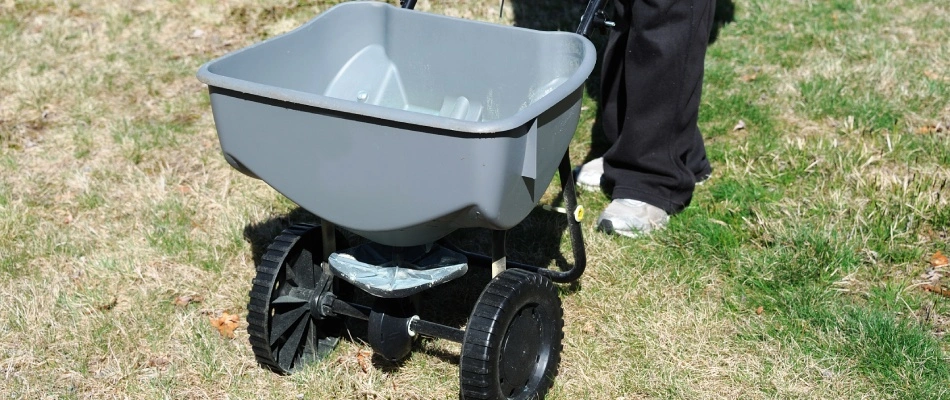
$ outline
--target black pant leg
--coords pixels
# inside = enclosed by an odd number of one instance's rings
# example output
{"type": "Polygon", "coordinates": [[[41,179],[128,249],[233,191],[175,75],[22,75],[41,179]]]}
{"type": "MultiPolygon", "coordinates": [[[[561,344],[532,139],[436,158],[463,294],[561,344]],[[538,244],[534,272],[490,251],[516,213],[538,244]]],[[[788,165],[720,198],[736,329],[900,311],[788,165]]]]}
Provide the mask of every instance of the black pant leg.
{"type": "Polygon", "coordinates": [[[685,208],[690,202],[696,179],[710,172],[701,135],[697,126],[705,53],[715,8],[715,0],[614,0],[616,26],[611,32],[605,52],[602,74],[602,121],[605,134],[611,146],[604,156],[605,168],[604,184],[614,198],[627,198],[641,200],[659,207],[672,214],[685,208]]]}

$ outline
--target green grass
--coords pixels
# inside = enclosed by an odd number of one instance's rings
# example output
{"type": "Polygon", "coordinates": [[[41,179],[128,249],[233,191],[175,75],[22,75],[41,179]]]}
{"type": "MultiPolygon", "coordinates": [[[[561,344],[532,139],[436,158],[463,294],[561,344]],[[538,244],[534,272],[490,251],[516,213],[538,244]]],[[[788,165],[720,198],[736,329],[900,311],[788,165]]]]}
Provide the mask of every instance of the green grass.
{"type": "MultiPolygon", "coordinates": [[[[950,299],[920,289],[922,284],[950,285],[949,267],[929,265],[935,252],[950,253],[950,86],[950,8],[931,0],[825,1],[718,0],[721,11],[735,11],[708,50],[700,122],[714,170],[712,179],[697,188],[691,206],[671,220],[669,228],[638,240],[596,233],[592,222],[610,200],[601,193],[581,193],[589,268],[578,285],[560,286],[565,312],[564,352],[552,399],[729,398],[950,398],[950,299]]],[[[243,320],[233,340],[221,336],[208,321],[224,311],[244,316],[255,259],[286,223],[315,219],[263,183],[234,172],[221,157],[206,90],[193,76],[205,61],[296,27],[337,1],[266,0],[257,2],[188,0],[128,5],[99,0],[67,3],[36,0],[0,3],[0,377],[0,397],[19,398],[456,398],[459,345],[436,339],[420,340],[409,358],[396,366],[377,360],[365,371],[358,360],[369,347],[355,328],[328,359],[289,376],[279,376],[256,366],[243,320]],[[203,301],[179,307],[172,302],[180,295],[200,295],[203,301]]],[[[501,20],[496,3],[419,1],[419,10],[539,29],[573,30],[583,3],[509,0],[501,20]]],[[[511,256],[554,266],[571,249],[563,227],[539,209],[510,234],[511,256]]],[[[463,322],[483,276],[473,273],[423,296],[439,317],[463,322]]],[[[571,150],[574,163],[581,163],[598,137],[595,70],[571,150]]],[[[456,236],[473,247],[486,247],[485,233],[464,231],[456,236]]],[[[558,203],[551,189],[543,202],[558,203]]]]}

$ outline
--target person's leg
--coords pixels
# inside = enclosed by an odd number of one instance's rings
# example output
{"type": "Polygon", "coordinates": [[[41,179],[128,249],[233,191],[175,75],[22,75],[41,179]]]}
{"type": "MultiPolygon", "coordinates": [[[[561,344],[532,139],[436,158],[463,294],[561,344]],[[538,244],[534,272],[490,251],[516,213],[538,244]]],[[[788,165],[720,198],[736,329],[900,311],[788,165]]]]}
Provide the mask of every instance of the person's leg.
{"type": "Polygon", "coordinates": [[[711,176],[712,168],[707,158],[703,139],[697,127],[693,136],[696,142],[690,148],[685,157],[685,164],[689,170],[693,172],[695,182],[699,184],[703,182],[711,176]]]}
{"type": "Polygon", "coordinates": [[[696,126],[701,90],[705,51],[714,11],[714,0],[614,0],[616,25],[612,31],[604,54],[602,116],[604,130],[611,147],[604,156],[604,183],[614,199],[635,199],[651,204],[670,214],[680,211],[689,204],[696,179],[710,171],[701,136],[696,126]]]}
{"type": "Polygon", "coordinates": [[[628,41],[631,30],[632,12],[630,0],[613,0],[613,20],[615,25],[609,33],[607,43],[604,50],[601,69],[601,94],[600,113],[602,129],[608,144],[612,147],[616,142],[622,128],[627,107],[626,100],[627,95],[625,79],[626,61],[626,54],[628,50],[628,41]]]}

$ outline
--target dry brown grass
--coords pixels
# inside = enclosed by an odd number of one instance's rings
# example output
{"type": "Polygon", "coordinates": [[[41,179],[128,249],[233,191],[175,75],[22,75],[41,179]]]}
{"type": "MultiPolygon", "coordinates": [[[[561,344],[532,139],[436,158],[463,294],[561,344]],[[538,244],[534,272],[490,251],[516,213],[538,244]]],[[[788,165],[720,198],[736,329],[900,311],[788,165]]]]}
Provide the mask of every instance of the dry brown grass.
{"type": "MultiPolygon", "coordinates": [[[[457,345],[438,340],[425,340],[399,369],[380,362],[365,371],[358,361],[368,345],[345,339],[329,360],[290,376],[278,376],[255,365],[243,319],[233,340],[221,337],[208,320],[224,311],[243,314],[255,265],[244,230],[288,214],[294,207],[263,183],[233,172],[220,155],[205,88],[193,76],[202,62],[298,26],[336,1],[244,0],[115,1],[0,0],[0,382],[0,398],[350,398],[433,399],[458,397],[457,345]],[[182,307],[172,303],[180,295],[201,295],[201,302],[182,307]]],[[[849,361],[804,352],[793,343],[745,338],[755,321],[770,318],[769,312],[736,316],[723,308],[721,277],[698,259],[672,269],[700,271],[701,291],[656,262],[682,263],[680,258],[663,259],[662,244],[651,241],[623,241],[596,234],[589,223],[586,228],[590,261],[579,291],[564,294],[566,326],[563,359],[552,397],[560,399],[877,397],[879,391],[861,375],[849,372],[849,361]]],[[[881,147],[850,146],[846,157],[857,164],[845,189],[821,188],[835,204],[846,203],[858,193],[883,191],[915,207],[947,206],[948,197],[906,189],[906,178],[920,172],[894,161],[875,162],[881,147]]],[[[510,24],[514,13],[510,0],[499,22],[497,3],[463,0],[452,2],[419,1],[419,10],[510,24]]],[[[815,74],[839,75],[834,58],[821,50],[812,69],[787,71],[770,64],[755,70],[774,75],[781,93],[795,93],[795,82],[815,74]]],[[[805,160],[725,159],[716,172],[738,179],[766,174],[760,167],[805,160]]],[[[829,147],[835,131],[798,115],[793,104],[776,101],[789,125],[829,135],[829,147]]],[[[888,92],[911,90],[894,78],[890,64],[872,62],[867,71],[888,92]]],[[[885,38],[946,49],[899,28],[885,38]]],[[[606,200],[596,195],[584,195],[590,220],[606,200]]],[[[799,204],[778,204],[789,216],[798,217],[807,212],[799,204]]],[[[841,163],[824,158],[812,168],[828,173],[841,163]]],[[[781,232],[781,220],[757,227],[749,228],[781,232]]],[[[920,116],[921,121],[950,120],[950,108],[941,116],[920,116]]],[[[946,178],[950,170],[926,170],[946,178]]],[[[706,188],[696,195],[708,200],[706,188]]]]}
{"type": "MultiPolygon", "coordinates": [[[[356,355],[368,347],[358,342],[345,342],[330,361],[290,377],[279,377],[256,366],[242,324],[233,340],[222,338],[207,321],[221,311],[243,312],[254,268],[249,248],[241,234],[247,226],[289,212],[291,205],[262,183],[235,173],[220,157],[204,86],[192,77],[200,64],[224,53],[294,28],[334,2],[301,5],[291,1],[233,1],[129,2],[5,1],[0,16],[12,31],[0,41],[0,142],[3,175],[0,181],[0,238],[4,279],[0,280],[0,369],[3,397],[155,398],[292,397],[305,393],[308,398],[449,398],[457,391],[456,363],[429,354],[457,354],[458,346],[430,341],[397,373],[376,368],[363,372],[356,355]],[[204,301],[181,308],[171,303],[178,295],[203,295],[204,301]]],[[[461,5],[430,8],[452,15],[497,21],[497,8],[461,5]]]]}

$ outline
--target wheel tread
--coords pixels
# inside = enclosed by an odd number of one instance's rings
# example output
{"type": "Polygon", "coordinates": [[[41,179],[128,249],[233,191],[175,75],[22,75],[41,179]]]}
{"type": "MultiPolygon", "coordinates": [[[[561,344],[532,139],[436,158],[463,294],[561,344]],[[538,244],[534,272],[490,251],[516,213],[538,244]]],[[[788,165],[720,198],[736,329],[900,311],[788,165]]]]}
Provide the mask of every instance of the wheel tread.
{"type": "Polygon", "coordinates": [[[289,373],[294,366],[291,362],[284,362],[282,366],[277,357],[279,350],[272,347],[270,337],[270,303],[275,284],[284,261],[298,244],[302,237],[309,234],[320,226],[312,224],[297,224],[286,229],[277,236],[267,248],[256,268],[256,275],[252,280],[252,285],[248,295],[249,299],[247,316],[249,340],[255,357],[259,364],[278,373],[289,373]]]}
{"type": "Polygon", "coordinates": [[[512,269],[504,272],[491,281],[481,294],[471,315],[463,342],[460,360],[460,386],[462,398],[469,399],[488,399],[505,398],[499,382],[492,382],[493,376],[498,373],[498,351],[508,326],[518,308],[536,303],[550,309],[545,312],[550,314],[553,331],[550,338],[550,357],[544,367],[543,375],[534,387],[529,388],[529,398],[542,398],[553,383],[553,377],[557,374],[563,335],[563,312],[556,288],[550,280],[537,274],[526,271],[512,269]]]}

